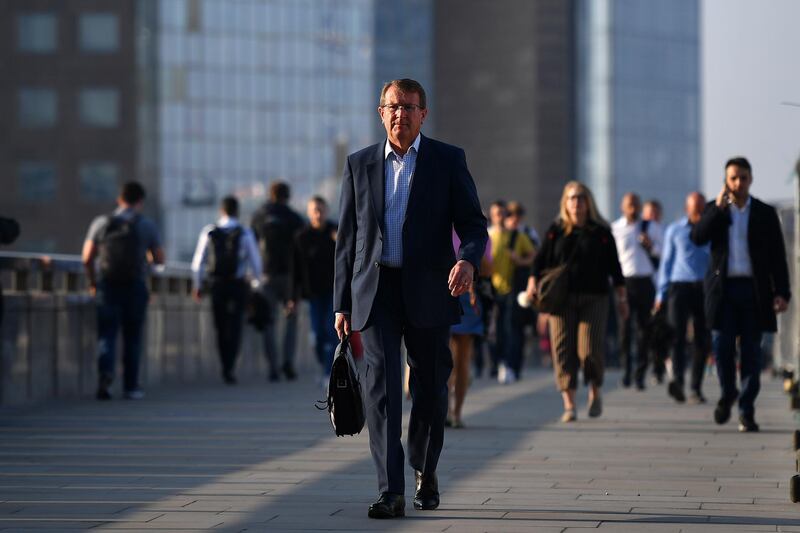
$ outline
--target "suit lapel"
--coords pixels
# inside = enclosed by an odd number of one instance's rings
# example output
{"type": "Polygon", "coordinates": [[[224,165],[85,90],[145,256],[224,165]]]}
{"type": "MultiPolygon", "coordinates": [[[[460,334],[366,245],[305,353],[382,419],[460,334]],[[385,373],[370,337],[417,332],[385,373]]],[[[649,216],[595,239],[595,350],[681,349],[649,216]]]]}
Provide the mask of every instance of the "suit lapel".
{"type": "Polygon", "coordinates": [[[415,209],[424,195],[424,191],[432,174],[432,167],[433,161],[430,152],[430,147],[428,139],[424,136],[421,136],[419,151],[417,157],[415,169],[412,180],[404,221],[408,219],[409,214],[415,209]]]}
{"type": "Polygon", "coordinates": [[[383,152],[386,143],[378,143],[373,159],[368,162],[366,166],[368,180],[370,187],[370,197],[372,202],[373,212],[376,218],[377,225],[382,235],[384,220],[385,176],[383,152]]]}

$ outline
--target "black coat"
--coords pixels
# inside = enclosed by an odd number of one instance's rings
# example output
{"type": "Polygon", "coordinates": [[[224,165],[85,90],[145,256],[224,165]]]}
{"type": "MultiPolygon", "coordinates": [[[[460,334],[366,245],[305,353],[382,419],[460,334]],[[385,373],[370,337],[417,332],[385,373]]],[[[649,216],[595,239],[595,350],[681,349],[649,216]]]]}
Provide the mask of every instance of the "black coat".
{"type": "MultiPolygon", "coordinates": [[[[777,331],[777,321],[772,302],[776,296],[781,296],[788,301],[791,297],[787,259],[780,221],[774,208],[751,196],[751,203],[748,224],[748,242],[757,302],[757,311],[762,331],[777,331]]],[[[711,242],[711,260],[704,281],[706,317],[713,329],[720,329],[720,325],[724,282],[727,277],[727,269],[729,253],[729,228],[732,223],[729,207],[719,208],[714,201],[708,203],[701,219],[692,230],[691,239],[697,246],[711,242]]]]}
{"type": "MultiPolygon", "coordinates": [[[[458,259],[468,260],[478,272],[488,236],[475,185],[467,167],[464,151],[459,148],[422,136],[402,230],[403,258],[403,299],[407,316],[413,327],[426,328],[459,323],[461,312],[458,299],[451,296],[448,286],[448,274],[458,259]],[[458,256],[454,253],[452,237],[453,227],[461,240],[458,256]]],[[[351,314],[352,328],[357,331],[363,329],[370,314],[378,285],[384,218],[385,157],[383,141],[347,157],[341,189],[340,214],[335,254],[334,311],[351,314]]]]}

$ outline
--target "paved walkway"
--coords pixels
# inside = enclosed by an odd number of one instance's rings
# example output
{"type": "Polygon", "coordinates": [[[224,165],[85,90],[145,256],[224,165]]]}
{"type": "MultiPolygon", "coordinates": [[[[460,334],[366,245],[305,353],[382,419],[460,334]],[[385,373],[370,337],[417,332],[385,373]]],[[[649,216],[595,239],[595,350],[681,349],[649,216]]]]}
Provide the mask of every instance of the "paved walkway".
{"type": "MultiPolygon", "coordinates": [[[[440,468],[441,510],[421,513],[409,508],[406,519],[379,523],[366,518],[366,507],[375,496],[375,482],[366,436],[334,438],[323,414],[312,407],[322,392],[310,382],[272,385],[253,383],[232,388],[216,385],[154,390],[143,401],[99,403],[89,400],[32,409],[0,411],[0,531],[63,530],[250,531],[331,530],[559,532],[598,529],[609,531],[800,531],[800,506],[789,502],[788,482],[795,468],[790,435],[796,425],[777,381],[766,381],[757,405],[761,434],[739,434],[733,421],[722,428],[711,423],[711,406],[675,406],[659,386],[642,393],[610,388],[606,393],[606,414],[599,420],[585,419],[585,393],[577,424],[559,424],[560,404],[549,374],[541,372],[507,388],[479,380],[467,398],[466,429],[448,431],[440,468]]],[[[706,380],[710,399],[718,393],[712,380],[706,380]]],[[[409,470],[407,495],[410,499],[412,478],[409,470]]]]}

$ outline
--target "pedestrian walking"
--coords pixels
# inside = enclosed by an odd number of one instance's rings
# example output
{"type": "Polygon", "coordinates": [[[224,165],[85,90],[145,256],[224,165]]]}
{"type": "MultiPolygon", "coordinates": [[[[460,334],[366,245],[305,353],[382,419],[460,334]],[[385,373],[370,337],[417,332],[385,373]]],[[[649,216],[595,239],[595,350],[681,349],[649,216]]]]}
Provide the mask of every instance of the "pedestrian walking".
{"type": "MultiPolygon", "coordinates": [[[[645,226],[646,232],[654,235],[654,241],[661,242],[663,248],[664,236],[664,227],[662,223],[663,209],[662,204],[656,199],[651,199],[644,202],[642,209],[642,222],[645,226]]],[[[666,363],[669,353],[669,343],[651,342],[653,384],[663,384],[666,373],[666,363]]],[[[653,248],[650,252],[650,258],[656,271],[653,282],[657,285],[657,273],[661,259],[661,251],[653,248]]],[[[665,320],[666,309],[657,311],[654,307],[653,319],[650,323],[659,323],[665,320]]]]}
{"type": "Polygon", "coordinates": [[[96,396],[97,400],[108,400],[112,398],[110,389],[115,377],[116,349],[117,334],[122,331],[124,376],[123,385],[123,394],[126,399],[136,400],[144,397],[139,378],[139,373],[147,306],[149,296],[146,281],[149,270],[148,264],[163,264],[165,259],[157,229],[154,223],[142,214],[146,193],[144,188],[139,182],[131,181],[124,184],[117,199],[117,208],[112,214],[97,216],[90,225],[82,250],[82,260],[87,277],[90,294],[95,297],[97,317],[98,353],[98,386],[96,396]],[[99,273],[95,268],[95,259],[99,262],[99,273]]]}
{"type": "Polygon", "coordinates": [[[388,139],[348,156],[343,176],[336,253],[334,300],[337,333],[340,337],[360,330],[368,370],[366,374],[367,418],[371,451],[378,475],[379,499],[371,505],[367,514],[373,518],[392,518],[405,515],[404,453],[401,441],[402,415],[401,340],[407,345],[412,402],[408,431],[409,461],[416,475],[415,509],[432,510],[440,505],[436,471],[443,443],[447,404],[447,384],[453,363],[448,344],[450,326],[459,322],[460,310],[457,298],[470,290],[487,241],[486,224],[474,184],[461,149],[419,134],[427,113],[425,91],[417,81],[402,78],[383,85],[378,109],[388,139]],[[462,242],[457,255],[453,251],[451,233],[454,228],[462,242]]]}
{"type": "MultiPolygon", "coordinates": [[[[486,335],[483,339],[476,337],[474,364],[476,376],[481,376],[483,372],[483,345],[488,343],[490,364],[489,371],[489,378],[497,379],[498,369],[502,357],[498,343],[497,333],[502,331],[502,325],[497,321],[500,317],[497,300],[497,294],[492,280],[493,272],[481,272],[479,274],[478,285],[484,312],[484,318],[486,335]]],[[[491,255],[492,235],[498,236],[504,229],[504,220],[507,214],[505,200],[498,199],[491,203],[489,210],[489,246],[491,255]]]]}
{"type": "MultiPolygon", "coordinates": [[[[20,233],[20,227],[18,222],[14,219],[0,216],[0,245],[8,245],[13,243],[18,237],[20,233]]],[[[2,285],[0,282],[0,326],[2,325],[4,312],[3,295],[2,285]]]]}
{"type": "Polygon", "coordinates": [[[529,236],[518,229],[523,209],[518,202],[509,202],[502,227],[493,227],[489,232],[493,265],[492,282],[495,290],[497,310],[495,341],[495,358],[499,361],[497,380],[504,385],[516,382],[519,377],[522,365],[523,341],[524,337],[517,298],[518,291],[525,289],[516,282],[518,273],[522,272],[524,277],[532,262],[535,250],[529,236]]]}
{"type": "MultiPolygon", "coordinates": [[[[485,333],[485,323],[483,317],[484,309],[480,298],[477,293],[477,283],[474,283],[470,291],[459,296],[459,301],[462,311],[461,319],[459,323],[452,326],[450,332],[450,347],[453,359],[453,368],[448,385],[449,389],[449,405],[446,425],[455,429],[459,429],[464,427],[461,415],[466,394],[470,384],[470,365],[476,337],[483,337],[485,333]]],[[[491,248],[487,245],[481,261],[480,272],[483,274],[491,272],[491,248]]],[[[461,242],[457,234],[453,231],[453,246],[457,255],[461,242]]]]}
{"type": "Polygon", "coordinates": [[[560,203],[559,216],[547,231],[542,247],[532,265],[527,290],[528,299],[533,301],[539,291],[539,283],[545,273],[558,266],[566,266],[568,296],[559,311],[549,314],[549,326],[556,382],[563,399],[564,412],[561,418],[562,422],[573,422],[578,418],[575,400],[579,369],[583,370],[584,380],[589,386],[588,417],[599,417],[603,410],[601,392],[605,368],[606,325],[609,309],[610,279],[616,294],[617,309],[623,319],[627,318],[628,310],[626,290],[614,238],[606,222],[599,213],[589,188],[577,181],[570,181],[564,188],[560,203]]]}
{"type": "Polygon", "coordinates": [[[217,346],[222,368],[222,376],[225,383],[232,385],[236,383],[235,366],[241,343],[243,320],[249,280],[255,280],[257,286],[262,270],[260,255],[252,232],[239,223],[239,202],[234,196],[227,196],[221,200],[219,218],[215,224],[204,227],[199,236],[191,267],[193,275],[193,297],[199,303],[205,294],[210,294],[214,322],[217,338],[217,346]]]}
{"type": "Polygon", "coordinates": [[[685,207],[686,216],[669,225],[665,234],[663,252],[658,274],[657,293],[654,312],[661,312],[665,306],[670,325],[675,329],[675,336],[671,352],[673,378],[668,386],[668,393],[678,404],[686,401],[684,389],[686,361],[686,337],[688,321],[692,322],[693,340],[690,391],[690,403],[705,403],[702,388],[706,359],[709,353],[709,336],[704,313],[703,279],[710,260],[710,250],[708,245],[698,246],[690,238],[692,229],[699,221],[706,203],[704,195],[696,191],[687,195],[685,207]]]}
{"type": "Polygon", "coordinates": [[[653,278],[656,271],[657,258],[660,254],[662,243],[658,234],[653,225],[640,219],[641,203],[639,198],[635,193],[629,192],[624,195],[621,204],[622,216],[611,224],[611,228],[615,241],[629,299],[630,313],[627,319],[622,322],[621,354],[623,369],[622,386],[629,387],[634,382],[638,390],[645,390],[645,376],[651,347],[647,333],[655,298],[655,287],[653,278]],[[632,352],[634,337],[636,344],[636,365],[634,370],[632,352]]]}
{"type": "Polygon", "coordinates": [[[290,187],[285,182],[275,182],[270,187],[269,200],[254,213],[251,223],[251,227],[255,234],[261,255],[264,276],[263,283],[263,290],[270,309],[269,313],[270,319],[264,329],[264,347],[269,369],[269,381],[279,381],[281,371],[287,380],[294,380],[297,376],[294,364],[297,330],[297,315],[294,310],[288,303],[291,298],[289,283],[289,268],[295,233],[305,225],[302,219],[288,204],[290,197],[290,187]],[[283,317],[283,334],[279,355],[277,334],[279,317],[283,317]]]}
{"type": "Polygon", "coordinates": [[[755,401],[760,389],[760,377],[762,365],[761,337],[763,332],[775,332],[777,328],[776,314],[786,311],[791,296],[787,261],[781,225],[775,209],[749,194],[753,179],[751,164],[745,157],[736,157],[726,161],[723,187],[714,202],[709,203],[691,233],[692,240],[699,246],[710,242],[711,258],[704,282],[706,319],[712,330],[712,342],[722,394],[713,413],[716,424],[724,424],[729,420],[732,407],[738,399],[739,431],[754,432],[760,429],[755,420],[755,401]],[[736,356],[738,338],[741,391],[736,388],[736,356]]]}
{"type": "Polygon", "coordinates": [[[321,196],[314,196],[308,201],[307,210],[309,225],[303,228],[295,235],[293,244],[290,286],[291,299],[288,303],[292,313],[301,299],[306,299],[309,304],[310,322],[315,338],[315,354],[322,370],[321,384],[327,385],[335,350],[338,340],[334,327],[333,298],[334,265],[335,257],[336,225],[327,219],[328,213],[327,203],[321,196]]]}

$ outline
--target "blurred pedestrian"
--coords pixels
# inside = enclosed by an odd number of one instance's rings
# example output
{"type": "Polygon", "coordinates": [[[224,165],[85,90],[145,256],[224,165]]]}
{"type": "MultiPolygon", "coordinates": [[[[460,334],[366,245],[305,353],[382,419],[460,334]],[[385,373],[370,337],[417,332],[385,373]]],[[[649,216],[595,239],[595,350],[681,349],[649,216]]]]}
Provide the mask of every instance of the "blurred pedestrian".
{"type": "Polygon", "coordinates": [[[146,281],[149,270],[148,263],[163,264],[165,259],[158,232],[154,223],[141,214],[146,194],[144,187],[139,182],[131,181],[124,184],[117,199],[117,208],[113,213],[95,218],[89,228],[82,250],[82,260],[88,280],[90,294],[95,297],[97,313],[98,359],[98,386],[96,396],[97,400],[108,400],[112,398],[110,389],[115,376],[115,358],[117,334],[122,330],[124,375],[123,386],[125,398],[135,400],[145,397],[139,382],[139,372],[147,305],[149,297],[146,281]],[[95,258],[99,264],[99,276],[95,270],[95,258]]]}
{"type": "MultiPolygon", "coordinates": [[[[453,359],[453,367],[448,384],[449,390],[449,407],[446,425],[458,429],[464,427],[461,415],[466,393],[470,383],[470,364],[473,353],[474,339],[485,335],[485,330],[482,301],[478,296],[474,283],[470,291],[458,297],[462,312],[459,324],[451,326],[450,347],[453,359]]],[[[486,245],[480,268],[481,273],[491,273],[491,247],[486,245]]],[[[453,245],[455,253],[459,250],[461,242],[457,234],[453,230],[453,245]]]]}
{"type": "Polygon", "coordinates": [[[631,312],[622,325],[621,353],[623,369],[622,386],[629,387],[633,379],[638,390],[645,390],[644,380],[651,348],[647,332],[655,299],[655,287],[653,278],[656,271],[657,258],[660,254],[662,245],[659,235],[649,223],[640,219],[641,203],[639,198],[635,193],[629,192],[624,195],[621,204],[622,216],[611,224],[611,228],[616,244],[619,259],[624,277],[631,312]],[[636,367],[633,371],[632,344],[635,336],[636,343],[636,367]]]}
{"type": "Polygon", "coordinates": [[[700,246],[710,242],[711,258],[704,284],[706,318],[712,329],[712,341],[722,393],[714,412],[714,420],[718,425],[729,421],[732,406],[738,399],[740,432],[753,432],[760,429],[755,420],[755,401],[760,389],[761,358],[760,340],[763,332],[775,332],[777,328],[776,314],[786,311],[791,294],[786,254],[780,221],[774,208],[751,196],[749,192],[753,179],[751,166],[747,158],[737,157],[726,161],[723,187],[714,202],[709,203],[691,233],[692,240],[700,246]],[[736,387],[736,358],[737,338],[739,350],[741,393],[736,387]]]}
{"type": "MultiPolygon", "coordinates": [[[[11,218],[0,217],[0,245],[8,245],[13,243],[19,235],[20,231],[20,227],[17,221],[11,218]]],[[[2,284],[0,284],[0,325],[2,327],[4,310],[2,284]]]]}
{"type": "Polygon", "coordinates": [[[260,256],[253,233],[239,223],[239,202],[234,196],[226,196],[221,202],[218,222],[205,227],[200,233],[192,263],[194,299],[199,303],[206,292],[210,294],[219,355],[222,366],[222,376],[225,383],[232,385],[236,383],[235,366],[241,342],[243,319],[248,289],[247,273],[254,280],[260,279],[262,268],[260,256]]]}
{"type": "Polygon", "coordinates": [[[679,404],[686,400],[684,389],[684,378],[686,363],[686,336],[688,321],[692,320],[693,338],[693,349],[691,371],[691,403],[705,403],[702,387],[706,360],[709,352],[709,338],[704,312],[703,278],[708,268],[710,253],[709,245],[697,246],[690,238],[691,230],[699,221],[706,203],[704,196],[697,191],[687,195],[685,207],[686,216],[668,226],[664,241],[663,255],[658,274],[658,285],[654,311],[659,312],[665,307],[670,324],[675,330],[675,337],[672,348],[672,362],[673,378],[668,387],[668,393],[679,404]]]}
{"type": "MultiPolygon", "coordinates": [[[[480,376],[483,372],[483,345],[488,343],[490,364],[489,374],[490,378],[497,378],[498,368],[501,357],[497,343],[497,335],[503,328],[498,322],[499,312],[497,302],[497,294],[492,281],[493,272],[480,272],[479,287],[484,312],[485,334],[484,338],[476,337],[474,365],[476,375],[480,376]]],[[[491,241],[493,235],[498,236],[504,231],[504,220],[507,213],[505,200],[498,199],[491,203],[489,210],[489,225],[488,229],[490,241],[490,255],[492,246],[491,241]]]]}
{"type": "MultiPolygon", "coordinates": [[[[644,202],[642,209],[642,220],[643,228],[646,233],[654,235],[654,240],[663,243],[664,239],[664,227],[662,223],[663,208],[661,203],[656,199],[651,199],[644,202]]],[[[669,343],[662,343],[652,342],[651,347],[653,378],[654,384],[663,384],[666,371],[665,363],[669,354],[669,343]]],[[[657,285],[656,277],[661,258],[661,251],[655,248],[650,251],[650,258],[656,271],[653,280],[657,285]]],[[[657,324],[666,320],[666,309],[654,309],[652,324],[657,324]]]]}
{"type": "Polygon", "coordinates": [[[310,224],[298,231],[294,238],[291,270],[289,307],[293,312],[301,299],[307,299],[309,304],[310,322],[315,338],[315,354],[322,370],[321,383],[327,385],[335,350],[338,340],[334,326],[333,299],[333,289],[336,235],[337,231],[336,225],[327,219],[329,206],[321,196],[313,196],[307,204],[307,214],[310,224]]]}
{"type": "Polygon", "coordinates": [[[516,202],[510,202],[507,206],[506,214],[501,227],[492,227],[489,232],[493,265],[492,281],[496,296],[497,312],[495,339],[495,359],[499,361],[497,378],[499,383],[508,384],[516,382],[521,369],[523,333],[520,328],[517,298],[515,291],[515,277],[523,267],[529,267],[533,259],[534,247],[528,236],[519,229],[522,206],[516,202]]]}
{"type": "Polygon", "coordinates": [[[549,325],[557,388],[561,391],[564,408],[562,422],[571,422],[577,419],[575,400],[579,368],[583,369],[584,381],[590,386],[588,416],[599,417],[603,410],[600,390],[604,381],[606,324],[609,308],[610,278],[615,290],[618,310],[623,320],[628,314],[626,290],[614,240],[607,224],[599,213],[590,190],[580,182],[571,181],[564,187],[558,218],[548,229],[541,249],[533,263],[527,289],[527,297],[533,301],[539,290],[539,284],[544,274],[552,268],[567,265],[568,297],[562,309],[549,315],[549,325]]]}
{"type": "Polygon", "coordinates": [[[269,369],[269,381],[276,381],[280,380],[280,371],[290,381],[297,378],[294,364],[297,330],[297,316],[293,307],[287,304],[291,298],[289,283],[289,267],[295,233],[304,226],[302,218],[288,205],[290,197],[290,188],[288,184],[279,181],[270,185],[269,200],[255,212],[252,218],[251,226],[256,236],[261,255],[264,277],[263,290],[269,306],[271,319],[264,328],[264,347],[269,369]],[[283,337],[281,347],[282,363],[279,363],[279,355],[277,337],[277,319],[280,315],[284,317],[283,337]]]}

